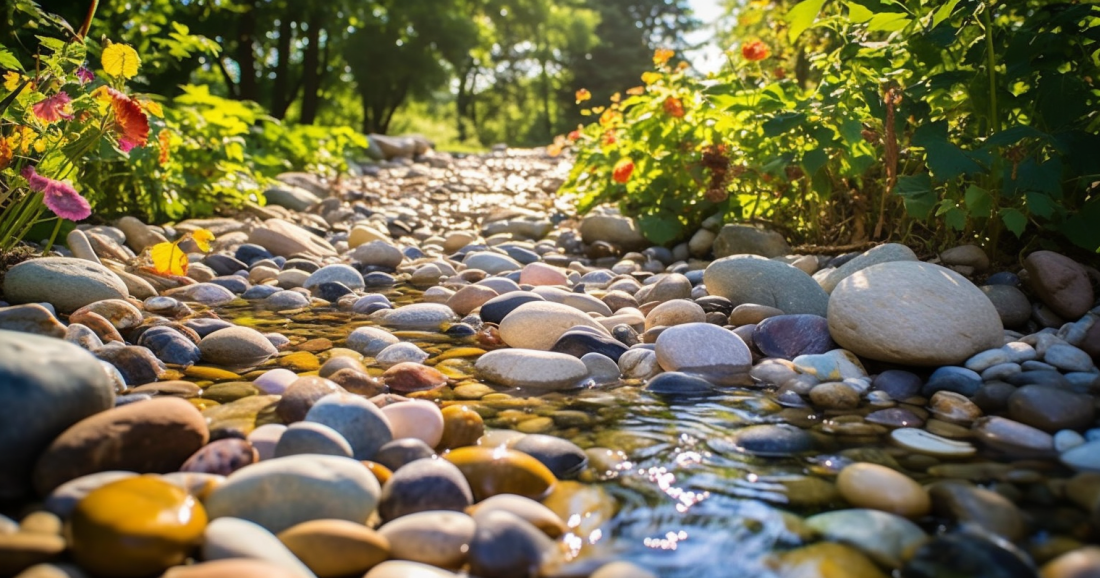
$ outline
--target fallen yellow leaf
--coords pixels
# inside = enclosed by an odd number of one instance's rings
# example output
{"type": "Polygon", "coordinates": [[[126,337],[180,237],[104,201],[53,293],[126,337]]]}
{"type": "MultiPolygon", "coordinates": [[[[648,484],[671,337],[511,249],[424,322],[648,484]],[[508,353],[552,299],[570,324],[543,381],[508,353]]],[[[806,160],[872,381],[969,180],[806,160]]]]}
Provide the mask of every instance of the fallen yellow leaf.
{"type": "Polygon", "coordinates": [[[214,234],[210,231],[205,229],[196,229],[191,235],[191,237],[202,252],[209,252],[211,249],[210,242],[214,240],[215,238],[214,234]]]}
{"type": "Polygon", "coordinates": [[[167,242],[156,244],[151,250],[151,256],[156,272],[162,274],[181,275],[186,275],[188,268],[188,259],[186,253],[178,247],[177,243],[167,242]]]}

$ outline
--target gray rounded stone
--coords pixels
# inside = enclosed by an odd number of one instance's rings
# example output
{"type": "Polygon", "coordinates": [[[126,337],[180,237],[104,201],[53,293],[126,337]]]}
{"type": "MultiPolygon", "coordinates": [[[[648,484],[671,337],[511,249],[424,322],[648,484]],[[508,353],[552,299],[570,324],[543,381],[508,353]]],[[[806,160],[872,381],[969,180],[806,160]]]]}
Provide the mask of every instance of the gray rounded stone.
{"type": "Polygon", "coordinates": [[[476,362],[475,367],[482,377],[492,382],[514,387],[526,387],[542,389],[570,389],[578,386],[588,375],[587,366],[579,359],[570,355],[543,351],[508,349],[500,349],[483,354],[476,362]]]}
{"type": "Polygon", "coordinates": [[[788,314],[800,314],[804,313],[826,316],[829,300],[828,294],[806,273],[788,264],[750,255],[737,255],[716,260],[707,267],[704,274],[704,282],[709,293],[729,299],[734,306],[749,303],[774,307],[788,314]]]}
{"type": "Polygon", "coordinates": [[[30,476],[36,459],[54,439],[69,427],[87,417],[113,407],[115,396],[111,381],[94,356],[77,346],[62,340],[30,334],[0,330],[0,499],[17,498],[30,492],[30,476]]]}
{"type": "Polygon", "coordinates": [[[716,258],[726,257],[732,255],[757,255],[769,258],[778,257],[790,254],[791,249],[784,237],[778,232],[751,225],[735,224],[725,224],[719,232],[713,242],[713,251],[716,258]]]}
{"type": "Polygon", "coordinates": [[[398,343],[399,339],[386,330],[375,327],[366,326],[357,328],[349,334],[346,339],[346,347],[368,357],[373,357],[390,345],[398,343]]]}
{"type": "Polygon", "coordinates": [[[234,517],[252,521],[274,534],[303,522],[320,519],[338,519],[364,523],[379,501],[380,489],[377,480],[360,462],[346,457],[315,455],[298,455],[267,460],[238,470],[232,474],[207,497],[205,505],[210,518],[234,517]]]}
{"type": "Polygon", "coordinates": [[[366,266],[381,267],[390,269],[394,269],[402,263],[404,259],[404,255],[401,250],[387,242],[380,240],[375,240],[357,247],[351,252],[350,257],[355,262],[366,266]]]}
{"type": "Polygon", "coordinates": [[[438,458],[427,458],[414,461],[398,469],[382,488],[378,512],[384,522],[418,512],[437,510],[463,511],[473,503],[472,491],[468,482],[458,467],[448,461],[438,458]]]}
{"type": "Polygon", "coordinates": [[[235,326],[218,330],[209,334],[200,341],[199,348],[203,359],[212,363],[234,367],[257,365],[277,354],[277,350],[265,336],[256,330],[247,327],[235,326]]]}
{"type": "Polygon", "coordinates": [[[952,365],[962,363],[976,353],[1003,345],[1003,328],[997,311],[983,293],[961,275],[937,265],[912,261],[896,261],[872,266],[857,272],[840,282],[829,299],[828,312],[829,330],[834,340],[843,347],[862,357],[888,362],[910,365],[952,365]]]}
{"type": "Polygon", "coordinates": [[[436,303],[417,303],[393,309],[383,309],[372,314],[371,319],[376,320],[381,324],[399,329],[437,331],[443,323],[456,321],[457,317],[453,310],[445,305],[436,303]]]}
{"type": "Polygon", "coordinates": [[[655,349],[658,362],[666,371],[677,371],[698,374],[719,382],[735,379],[748,373],[752,363],[752,354],[742,339],[732,332],[721,327],[706,323],[687,323],[670,327],[662,332],[657,339],[655,349]]]}
{"type": "Polygon", "coordinates": [[[320,423],[305,421],[290,424],[280,437],[275,447],[274,457],[282,457],[305,454],[331,455],[346,457],[353,457],[352,447],[342,435],[332,428],[320,423]]]}
{"type": "Polygon", "coordinates": [[[918,261],[916,254],[905,245],[892,243],[877,246],[859,255],[835,269],[821,275],[818,282],[826,292],[831,293],[841,281],[857,272],[881,263],[901,261],[918,261]]]}
{"type": "Polygon", "coordinates": [[[82,259],[58,257],[48,257],[28,260],[14,266],[4,274],[2,287],[4,298],[11,304],[33,303],[45,300],[55,306],[59,311],[67,313],[94,302],[109,299],[125,299],[130,295],[125,284],[117,275],[103,265],[82,259]]]}
{"type": "Polygon", "coordinates": [[[370,460],[380,447],[393,439],[392,427],[388,419],[376,405],[359,396],[346,393],[333,393],[323,397],[313,404],[305,417],[305,421],[323,424],[336,431],[346,439],[353,451],[353,457],[358,460],[370,460]]]}
{"type": "Polygon", "coordinates": [[[355,269],[348,265],[340,264],[332,264],[322,267],[308,276],[302,286],[307,289],[313,290],[320,285],[324,283],[338,282],[353,290],[364,288],[364,280],[362,275],[355,269]]]}
{"type": "Polygon", "coordinates": [[[583,312],[567,305],[545,301],[535,301],[521,304],[505,316],[500,323],[500,336],[510,347],[549,351],[564,333],[579,326],[591,327],[604,335],[610,335],[605,328],[583,312]]]}

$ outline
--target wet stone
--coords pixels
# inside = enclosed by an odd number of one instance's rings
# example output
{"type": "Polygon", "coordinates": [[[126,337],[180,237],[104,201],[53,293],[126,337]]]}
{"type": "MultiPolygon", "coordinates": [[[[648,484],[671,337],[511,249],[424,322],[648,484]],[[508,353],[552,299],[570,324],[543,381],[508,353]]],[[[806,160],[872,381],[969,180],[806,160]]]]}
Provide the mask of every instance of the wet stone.
{"type": "Polygon", "coordinates": [[[575,444],[567,440],[553,436],[534,434],[529,434],[512,445],[512,449],[528,454],[538,460],[549,469],[558,479],[572,479],[587,465],[588,459],[584,451],[575,444]]]}
{"type": "Polygon", "coordinates": [[[1016,390],[1008,399],[1009,416],[1017,421],[1052,433],[1064,429],[1083,429],[1091,426],[1095,418],[1095,407],[1090,397],[1056,388],[1037,385],[1026,385],[1016,390]]]}
{"type": "Polygon", "coordinates": [[[383,486],[378,511],[383,521],[389,521],[411,513],[436,510],[462,511],[473,503],[473,498],[469,484],[459,469],[448,461],[441,459],[422,459],[410,463],[399,469],[383,486]]]}
{"type": "Polygon", "coordinates": [[[1036,574],[1034,569],[1016,554],[978,536],[964,533],[956,533],[938,536],[917,549],[901,570],[901,578],[940,578],[946,576],[966,576],[970,578],[1034,578],[1036,574]]]}
{"type": "Polygon", "coordinates": [[[373,461],[386,467],[392,471],[396,471],[404,465],[416,460],[435,457],[435,453],[426,443],[419,439],[413,438],[394,439],[386,443],[374,454],[373,461]]]}
{"type": "Polygon", "coordinates": [[[738,449],[747,453],[764,457],[785,457],[812,450],[815,445],[813,437],[800,428],[786,424],[764,424],[745,427],[734,433],[733,440],[738,449]]]}
{"type": "Polygon", "coordinates": [[[823,354],[837,347],[829,335],[828,321],[823,317],[812,315],[778,315],[763,320],[757,324],[753,334],[753,343],[766,356],[791,360],[800,355],[809,354],[823,354]]]}

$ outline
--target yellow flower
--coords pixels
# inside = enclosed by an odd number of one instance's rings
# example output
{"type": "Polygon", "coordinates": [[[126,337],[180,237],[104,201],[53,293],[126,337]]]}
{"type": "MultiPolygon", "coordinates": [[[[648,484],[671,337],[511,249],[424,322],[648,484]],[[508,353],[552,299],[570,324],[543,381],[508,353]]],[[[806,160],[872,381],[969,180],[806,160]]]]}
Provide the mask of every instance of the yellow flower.
{"type": "Polygon", "coordinates": [[[653,57],[653,62],[655,66],[661,66],[668,62],[673,57],[675,53],[673,50],[664,48],[659,48],[655,50],[653,57]]]}
{"type": "Polygon", "coordinates": [[[644,72],[641,77],[642,81],[647,85],[653,84],[659,81],[662,77],[661,73],[653,72],[644,72]]]}
{"type": "Polygon", "coordinates": [[[592,96],[589,90],[582,88],[575,92],[576,103],[579,104],[586,101],[589,100],[593,97],[592,96]]]}
{"type": "Polygon", "coordinates": [[[154,101],[143,99],[139,100],[142,107],[150,114],[158,118],[163,118],[163,109],[161,105],[154,101]]]}
{"type": "Polygon", "coordinates": [[[4,81],[4,86],[7,91],[12,92],[16,90],[23,81],[22,75],[14,71],[9,71],[3,75],[4,81]]]}

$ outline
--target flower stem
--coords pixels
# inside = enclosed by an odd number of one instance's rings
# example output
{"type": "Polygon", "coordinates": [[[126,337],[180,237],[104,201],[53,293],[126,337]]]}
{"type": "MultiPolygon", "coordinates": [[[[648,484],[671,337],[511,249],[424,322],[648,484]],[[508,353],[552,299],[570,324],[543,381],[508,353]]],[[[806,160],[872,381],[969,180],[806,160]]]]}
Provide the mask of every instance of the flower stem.
{"type": "Polygon", "coordinates": [[[998,109],[996,87],[996,57],[994,48],[992,19],[991,15],[993,0],[985,0],[981,15],[981,20],[985,33],[985,40],[987,55],[987,68],[989,80],[990,108],[990,133],[994,134],[1000,131],[1000,121],[998,115],[998,109]]]}
{"type": "Polygon", "coordinates": [[[54,228],[50,237],[43,250],[42,255],[44,257],[48,255],[56,239],[62,224],[63,220],[62,218],[58,217],[54,228]]]}

